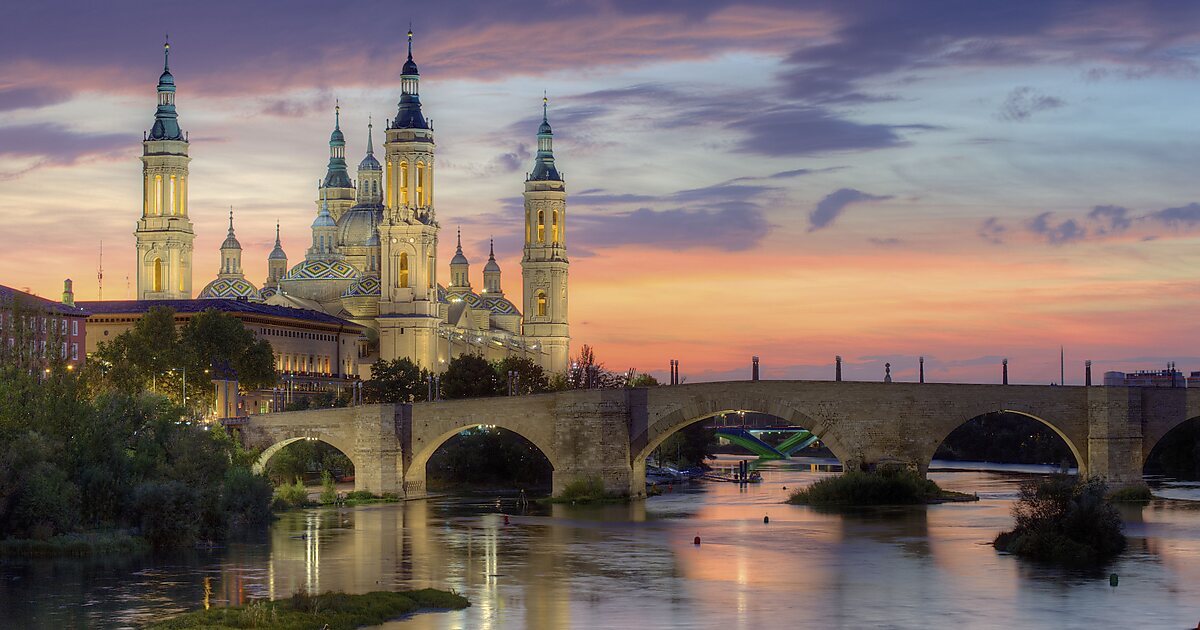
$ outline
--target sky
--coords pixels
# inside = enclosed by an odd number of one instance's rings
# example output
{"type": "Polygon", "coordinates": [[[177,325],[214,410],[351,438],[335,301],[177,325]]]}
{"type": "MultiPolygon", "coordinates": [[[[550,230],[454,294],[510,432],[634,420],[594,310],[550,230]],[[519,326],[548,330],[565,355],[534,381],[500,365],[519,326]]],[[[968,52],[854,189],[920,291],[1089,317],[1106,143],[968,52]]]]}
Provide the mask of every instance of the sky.
{"type": "Polygon", "coordinates": [[[629,2],[213,2],[199,3],[19,3],[7,8],[0,38],[0,283],[57,298],[64,278],[74,279],[77,299],[95,299],[102,240],[105,299],[132,298],[135,223],[140,213],[140,140],[152,123],[164,35],[169,34],[181,127],[191,135],[190,214],[196,228],[194,287],[215,278],[229,207],[233,206],[248,279],[263,281],[277,219],[293,265],[308,247],[337,99],[352,168],[365,152],[367,122],[394,117],[410,22],[425,114],[434,121],[437,146],[436,210],[445,247],[459,226],[477,286],[492,237],[508,294],[519,295],[523,178],[531,167],[543,91],[548,95],[557,161],[567,180],[572,345],[590,344],[607,368],[665,374],[672,358],[688,382],[748,378],[751,355],[761,356],[764,378],[832,379],[835,354],[844,357],[846,379],[881,380],[888,362],[896,380],[915,380],[921,355],[929,381],[998,382],[1005,357],[1014,383],[1058,382],[1060,347],[1065,348],[1067,384],[1082,383],[1084,359],[1093,360],[1095,372],[1165,367],[1200,370],[1200,319],[1193,316],[1200,292],[1200,124],[1200,5],[1179,2],[1025,1],[629,2]]]}

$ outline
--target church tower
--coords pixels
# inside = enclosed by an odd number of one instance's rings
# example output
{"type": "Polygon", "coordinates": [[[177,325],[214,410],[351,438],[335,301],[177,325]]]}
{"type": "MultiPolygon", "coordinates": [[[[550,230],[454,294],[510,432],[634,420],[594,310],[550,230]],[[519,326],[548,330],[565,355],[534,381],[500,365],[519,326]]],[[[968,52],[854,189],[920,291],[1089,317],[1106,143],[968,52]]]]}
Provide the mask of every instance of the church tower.
{"type": "Polygon", "coordinates": [[[192,223],[188,217],[188,139],[179,127],[175,105],[176,86],[169,68],[169,43],[164,45],[164,68],[157,87],[158,101],[155,122],[143,142],[143,213],[137,223],[135,233],[137,256],[137,299],[142,300],[167,299],[190,299],[192,294],[192,258],[194,234],[192,223]]]}
{"type": "Polygon", "coordinates": [[[283,279],[287,273],[287,256],[281,245],[279,224],[277,221],[276,232],[276,236],[274,248],[268,256],[268,276],[265,286],[276,288],[279,286],[279,281],[283,279]]]}
{"type": "Polygon", "coordinates": [[[419,97],[419,71],[412,57],[413,32],[408,32],[408,58],[403,66],[401,78],[402,93],[396,116],[388,125],[385,144],[386,162],[384,173],[385,188],[384,215],[378,229],[380,241],[381,289],[379,312],[380,358],[390,360],[407,357],[422,367],[433,370],[443,369],[437,363],[438,325],[440,320],[436,270],[438,231],[433,201],[433,177],[434,143],[432,127],[422,115],[419,97]]]}
{"type": "Polygon", "coordinates": [[[349,209],[354,205],[356,195],[353,183],[350,178],[345,157],[345,149],[346,145],[344,133],[340,130],[340,103],[335,108],[335,127],[331,134],[329,144],[329,158],[326,174],[318,191],[317,205],[319,212],[322,205],[327,208],[335,222],[349,209]]]}
{"type": "Polygon", "coordinates": [[[549,372],[560,373],[567,371],[569,358],[568,303],[568,260],[566,255],[565,232],[566,193],[564,180],[555,165],[552,144],[552,130],[547,117],[548,100],[543,98],[543,119],[537,134],[538,147],[533,170],[526,178],[524,195],[525,225],[525,244],[522,262],[524,335],[538,345],[543,367],[549,372]]]}

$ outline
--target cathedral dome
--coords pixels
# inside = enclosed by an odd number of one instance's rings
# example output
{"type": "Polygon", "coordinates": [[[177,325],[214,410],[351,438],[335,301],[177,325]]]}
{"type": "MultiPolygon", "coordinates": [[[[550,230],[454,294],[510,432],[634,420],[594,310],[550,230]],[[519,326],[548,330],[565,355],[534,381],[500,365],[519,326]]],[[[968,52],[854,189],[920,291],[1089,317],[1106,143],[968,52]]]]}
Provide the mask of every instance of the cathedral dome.
{"type": "Polygon", "coordinates": [[[483,300],[485,305],[493,314],[500,315],[520,315],[518,309],[508,299],[501,297],[488,297],[483,300]]]}
{"type": "Polygon", "coordinates": [[[218,278],[204,287],[197,298],[202,299],[237,299],[242,298],[257,302],[263,301],[262,295],[251,283],[241,278],[218,278]]]}
{"type": "Polygon", "coordinates": [[[293,267],[286,276],[286,280],[355,280],[358,276],[358,272],[351,264],[341,261],[306,260],[293,267]]]}
{"type": "Polygon", "coordinates": [[[382,208],[366,206],[356,206],[348,211],[337,221],[338,233],[338,241],[341,246],[353,247],[379,245],[376,226],[382,219],[382,208]]]}
{"type": "Polygon", "coordinates": [[[364,170],[379,171],[383,170],[378,160],[371,154],[367,154],[360,163],[357,170],[363,171],[364,170]]]}
{"type": "Polygon", "coordinates": [[[373,296],[377,297],[381,295],[381,285],[379,277],[375,275],[364,275],[348,286],[342,294],[342,298],[359,297],[369,297],[373,296]]]}
{"type": "Polygon", "coordinates": [[[264,301],[272,297],[278,293],[278,288],[274,286],[266,286],[259,290],[259,292],[264,301]]]}

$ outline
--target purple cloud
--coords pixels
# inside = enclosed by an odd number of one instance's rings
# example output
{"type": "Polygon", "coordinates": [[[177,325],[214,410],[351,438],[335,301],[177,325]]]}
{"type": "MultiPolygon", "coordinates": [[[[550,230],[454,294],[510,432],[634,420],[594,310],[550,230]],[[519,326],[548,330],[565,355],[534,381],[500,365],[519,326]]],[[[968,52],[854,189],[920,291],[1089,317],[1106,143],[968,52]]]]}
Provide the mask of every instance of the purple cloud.
{"type": "Polygon", "coordinates": [[[1000,222],[997,217],[987,217],[981,224],[977,231],[977,235],[982,239],[993,244],[999,244],[1003,243],[1003,235],[1007,232],[1008,228],[1000,222]]]}
{"type": "Polygon", "coordinates": [[[50,124],[33,124],[20,126],[0,127],[0,156],[23,158],[42,158],[49,164],[69,164],[88,156],[132,151],[140,139],[130,134],[91,134],[64,129],[62,125],[50,124]]]}
{"type": "Polygon", "coordinates": [[[1100,235],[1124,232],[1132,226],[1132,219],[1129,215],[1129,209],[1124,207],[1112,205],[1097,205],[1087,215],[1088,219],[1100,224],[1096,229],[1096,233],[1100,235]]]}
{"type": "Polygon", "coordinates": [[[1068,219],[1056,224],[1052,222],[1050,218],[1052,213],[1048,212],[1043,212],[1026,222],[1026,226],[1029,231],[1041,237],[1048,243],[1052,245],[1062,245],[1082,240],[1087,237],[1087,230],[1074,219],[1068,219]]]}
{"type": "Polygon", "coordinates": [[[852,188],[842,188],[824,197],[809,214],[809,233],[827,227],[850,205],[856,203],[880,201],[890,199],[892,196],[879,196],[868,194],[852,188]]]}
{"type": "Polygon", "coordinates": [[[1017,122],[1028,120],[1035,113],[1061,107],[1066,103],[1061,99],[1036,92],[1032,87],[1016,87],[1009,93],[1001,107],[997,117],[1002,120],[1017,122]]]}

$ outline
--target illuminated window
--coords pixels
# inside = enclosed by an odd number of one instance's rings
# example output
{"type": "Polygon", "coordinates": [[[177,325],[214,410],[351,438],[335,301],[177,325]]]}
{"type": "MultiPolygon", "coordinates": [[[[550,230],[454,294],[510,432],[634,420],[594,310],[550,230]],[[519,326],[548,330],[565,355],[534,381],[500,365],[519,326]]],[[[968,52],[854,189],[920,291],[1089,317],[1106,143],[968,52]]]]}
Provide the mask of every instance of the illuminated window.
{"type": "Polygon", "coordinates": [[[545,220],[544,211],[538,210],[537,229],[537,241],[545,243],[545,220]]]}
{"type": "Polygon", "coordinates": [[[163,280],[161,259],[155,258],[153,265],[153,291],[158,292],[162,291],[163,280]]]}
{"type": "Polygon", "coordinates": [[[407,253],[401,253],[399,265],[399,286],[402,288],[409,288],[409,262],[407,253]]]}
{"type": "Polygon", "coordinates": [[[161,216],[162,212],[162,208],[163,184],[161,175],[155,175],[155,191],[154,212],[155,216],[161,216]]]}
{"type": "Polygon", "coordinates": [[[545,293],[542,291],[538,291],[536,296],[537,306],[537,312],[538,316],[543,317],[547,315],[547,299],[545,293]]]}
{"type": "Polygon", "coordinates": [[[421,162],[417,162],[417,177],[416,187],[417,205],[419,207],[425,207],[425,165],[421,162]]]}
{"type": "Polygon", "coordinates": [[[409,179],[408,166],[407,162],[400,162],[400,204],[405,207],[409,202],[409,179]]]}
{"type": "Polygon", "coordinates": [[[552,213],[552,243],[559,243],[559,232],[558,213],[555,209],[552,213]]]}
{"type": "Polygon", "coordinates": [[[178,191],[176,183],[176,176],[172,175],[170,178],[169,192],[170,206],[170,215],[178,215],[178,191]]]}
{"type": "Polygon", "coordinates": [[[433,289],[435,285],[435,272],[436,264],[433,256],[429,255],[427,263],[427,286],[429,289],[433,289]]]}
{"type": "MultiPolygon", "coordinates": [[[[396,189],[395,182],[393,178],[393,162],[390,160],[386,160],[386,181],[387,185],[391,187],[390,191],[394,192],[396,189]]],[[[388,201],[390,203],[393,201],[389,198],[388,201]]]]}
{"type": "Polygon", "coordinates": [[[526,216],[526,241],[528,244],[531,240],[531,225],[532,223],[529,217],[529,213],[527,211],[526,216]]]}

